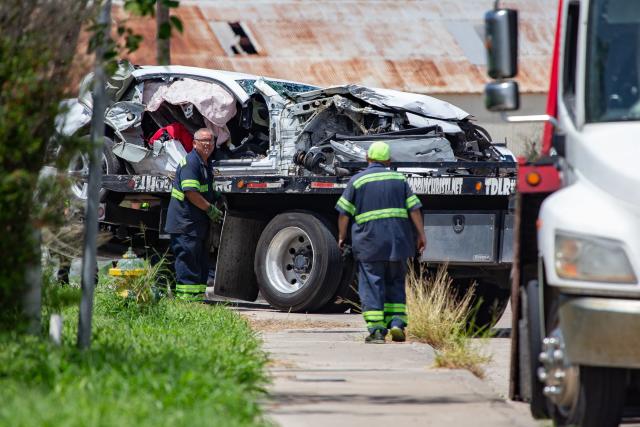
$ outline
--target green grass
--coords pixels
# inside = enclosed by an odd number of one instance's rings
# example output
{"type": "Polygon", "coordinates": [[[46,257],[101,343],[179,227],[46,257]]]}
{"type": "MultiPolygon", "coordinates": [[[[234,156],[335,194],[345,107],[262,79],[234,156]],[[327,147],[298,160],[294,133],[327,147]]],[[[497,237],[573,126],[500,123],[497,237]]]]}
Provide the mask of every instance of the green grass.
{"type": "Polygon", "coordinates": [[[97,292],[93,322],[94,330],[91,350],[82,352],[75,349],[77,326],[77,308],[64,309],[65,325],[62,346],[56,347],[42,339],[0,334],[0,425],[15,426],[228,426],[267,425],[258,401],[265,396],[267,380],[265,372],[266,356],[260,349],[260,343],[245,321],[237,314],[225,308],[185,303],[164,299],[157,304],[143,307],[125,302],[111,292],[97,292]]]}

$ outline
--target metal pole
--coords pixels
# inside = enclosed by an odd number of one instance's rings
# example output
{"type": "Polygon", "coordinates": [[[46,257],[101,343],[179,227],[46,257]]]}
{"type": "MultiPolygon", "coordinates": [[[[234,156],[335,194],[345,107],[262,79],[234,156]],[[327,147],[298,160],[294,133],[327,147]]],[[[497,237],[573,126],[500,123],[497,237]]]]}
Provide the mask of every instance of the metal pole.
{"type": "Polygon", "coordinates": [[[83,253],[81,286],[82,290],[82,297],[80,305],[79,322],[77,344],[80,349],[86,349],[90,347],[91,339],[93,300],[97,267],[96,256],[96,244],[98,228],[98,218],[99,192],[102,170],[102,159],[104,140],[104,115],[106,107],[105,90],[105,73],[103,59],[105,51],[110,35],[110,22],[111,0],[105,0],[99,15],[98,23],[100,34],[100,39],[96,47],[95,68],[93,86],[93,108],[91,124],[91,145],[87,202],[85,214],[85,237],[83,253]]]}
{"type": "Polygon", "coordinates": [[[164,4],[162,0],[157,0],[156,7],[156,12],[157,34],[156,38],[157,48],[157,61],[158,65],[170,65],[170,38],[162,39],[159,37],[161,28],[164,25],[169,25],[169,8],[164,4]]]}

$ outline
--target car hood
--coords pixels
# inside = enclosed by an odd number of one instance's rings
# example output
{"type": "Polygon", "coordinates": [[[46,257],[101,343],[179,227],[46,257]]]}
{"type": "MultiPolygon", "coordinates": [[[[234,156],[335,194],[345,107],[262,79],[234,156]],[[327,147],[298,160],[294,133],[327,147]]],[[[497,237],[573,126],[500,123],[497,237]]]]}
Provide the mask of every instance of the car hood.
{"type": "Polygon", "coordinates": [[[350,95],[364,102],[376,107],[384,109],[399,110],[416,114],[420,116],[444,120],[462,120],[471,116],[469,113],[447,102],[426,95],[379,88],[374,88],[352,84],[350,85],[334,86],[329,88],[300,93],[294,96],[296,101],[301,102],[334,95],[350,95]]]}

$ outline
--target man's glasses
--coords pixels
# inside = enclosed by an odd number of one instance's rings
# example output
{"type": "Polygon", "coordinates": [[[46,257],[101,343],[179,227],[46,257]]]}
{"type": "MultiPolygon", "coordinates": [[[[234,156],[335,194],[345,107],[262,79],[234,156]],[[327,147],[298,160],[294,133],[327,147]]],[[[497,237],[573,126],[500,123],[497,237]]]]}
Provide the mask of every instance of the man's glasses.
{"type": "Polygon", "coordinates": [[[208,144],[212,144],[213,143],[212,139],[200,139],[196,138],[193,140],[208,144]]]}

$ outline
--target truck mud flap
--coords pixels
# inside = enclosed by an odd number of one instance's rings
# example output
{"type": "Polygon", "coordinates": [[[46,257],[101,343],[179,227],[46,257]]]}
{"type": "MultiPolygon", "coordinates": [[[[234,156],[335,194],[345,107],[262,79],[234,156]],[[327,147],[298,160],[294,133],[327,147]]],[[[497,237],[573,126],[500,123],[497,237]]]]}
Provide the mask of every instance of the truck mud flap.
{"type": "Polygon", "coordinates": [[[216,264],[216,271],[214,285],[214,294],[221,296],[239,299],[247,301],[256,301],[259,291],[254,269],[254,260],[257,242],[267,221],[257,219],[240,217],[227,214],[223,224],[216,264]]]}

